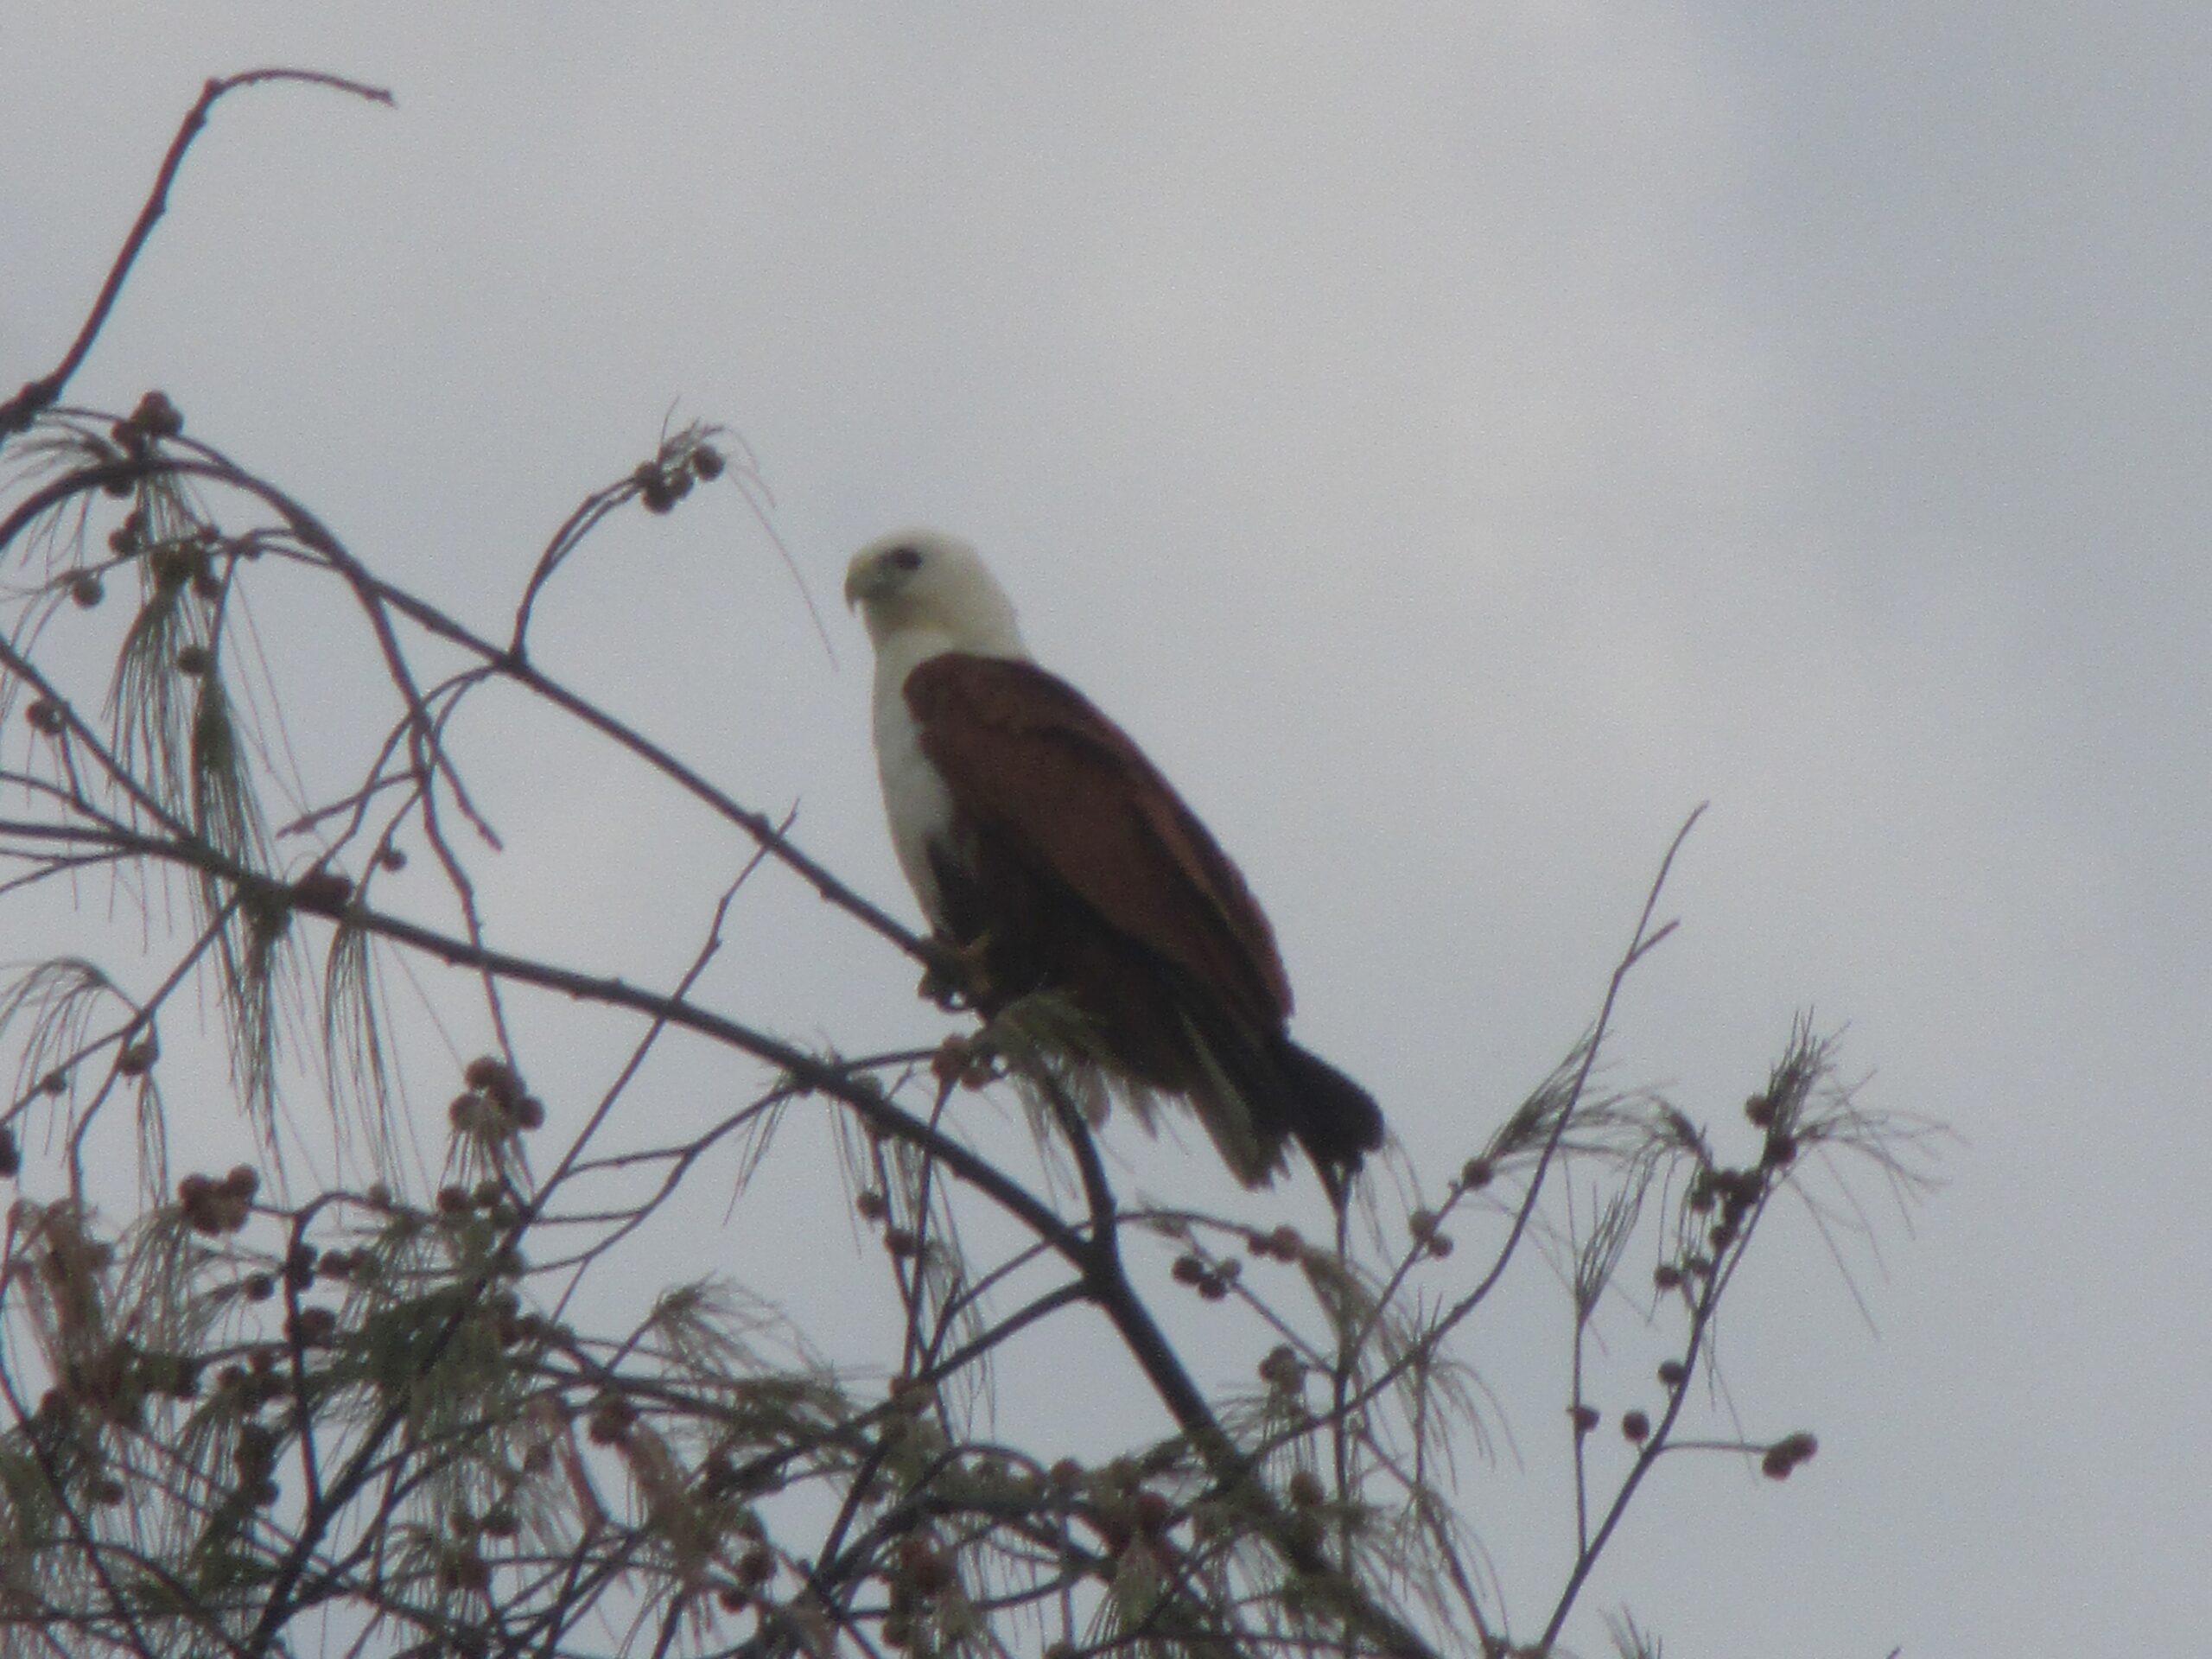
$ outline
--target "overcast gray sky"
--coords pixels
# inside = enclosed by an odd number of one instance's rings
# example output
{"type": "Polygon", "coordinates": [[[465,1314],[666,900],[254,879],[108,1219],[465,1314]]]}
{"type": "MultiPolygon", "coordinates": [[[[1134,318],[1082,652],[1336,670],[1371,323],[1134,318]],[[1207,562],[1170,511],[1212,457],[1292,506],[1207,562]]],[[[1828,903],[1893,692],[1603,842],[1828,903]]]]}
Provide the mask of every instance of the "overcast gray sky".
{"type": "MultiPolygon", "coordinates": [[[[223,106],[75,396],[124,404],[158,383],[202,435],[289,486],[378,566],[487,624],[568,507],[645,454],[670,405],[741,430],[777,496],[776,524],[825,601],[853,545],[889,526],[927,521],[977,540],[1014,592],[1033,646],[1136,733],[1243,864],[1283,936],[1307,1041],[1372,1086],[1418,1164],[1453,1168],[1587,1021],[1669,836],[1709,797],[1671,898],[1685,925],[1633,987],[1614,1073],[1727,1117],[1805,1006],[1847,1030],[1867,1104],[1948,1122],[1948,1189],[1853,1266],[1877,1337],[1815,1238],[1782,1248],[1729,1338],[1730,1380],[1758,1427],[1817,1429],[1822,1456],[1784,1487],[1682,1462],[1624,1536],[1596,1606],[1629,1603],[1683,1654],[1982,1656],[2190,1651],[2212,1627],[2212,1231],[2201,1173],[2212,1153],[2212,12],[2193,0],[2125,4],[1229,6],[55,7],[0,0],[0,379],[43,372],[74,331],[180,116],[207,75],[283,62],[389,85],[396,111],[280,87],[223,106]]],[[[903,912],[867,749],[865,641],[839,611],[833,670],[762,536],[730,494],[613,535],[547,612],[545,655],[769,810],[801,800],[805,845],[903,912]]],[[[626,805],[491,747],[480,759],[517,842],[486,893],[496,919],[533,944],[618,938],[624,966],[664,979],[734,849],[706,824],[652,830],[696,841],[697,891],[603,855],[626,805]]],[[[717,964],[715,996],[733,1011],[801,1031],[859,997],[884,1029],[927,1029],[903,970],[796,894],[763,893],[753,925],[785,944],[717,964]]],[[[1516,1420],[1524,1443],[1556,1436],[1547,1407],[1516,1420]]]]}

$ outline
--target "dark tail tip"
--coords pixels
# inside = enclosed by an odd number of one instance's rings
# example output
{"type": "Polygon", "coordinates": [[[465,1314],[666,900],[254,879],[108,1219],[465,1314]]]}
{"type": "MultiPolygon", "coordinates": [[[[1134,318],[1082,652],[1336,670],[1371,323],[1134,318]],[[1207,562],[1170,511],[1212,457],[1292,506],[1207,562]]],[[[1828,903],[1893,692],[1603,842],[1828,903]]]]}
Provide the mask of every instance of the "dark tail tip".
{"type": "Polygon", "coordinates": [[[1289,1128],[1313,1160],[1334,1206],[1342,1211],[1348,1179],[1360,1169],[1365,1154],[1380,1148],[1384,1140],[1384,1121],[1377,1103],[1362,1086],[1325,1061],[1287,1038],[1283,1040],[1281,1059],[1287,1085],[1289,1128]]]}

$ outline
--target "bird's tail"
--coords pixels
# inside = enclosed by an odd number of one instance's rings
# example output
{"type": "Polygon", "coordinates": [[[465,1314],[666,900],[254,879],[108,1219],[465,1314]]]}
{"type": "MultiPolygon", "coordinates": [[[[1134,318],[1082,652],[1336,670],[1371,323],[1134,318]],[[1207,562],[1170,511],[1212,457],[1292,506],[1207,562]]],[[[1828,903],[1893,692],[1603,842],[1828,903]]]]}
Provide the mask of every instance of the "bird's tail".
{"type": "Polygon", "coordinates": [[[1377,1103],[1363,1087],[1332,1065],[1285,1036],[1281,1039],[1277,1062],[1283,1080],[1284,1113],[1289,1130],[1310,1156],[1334,1206],[1342,1211],[1348,1180],[1362,1166],[1365,1154],[1381,1148],[1384,1136],[1383,1117],[1377,1103]]]}
{"type": "Polygon", "coordinates": [[[1286,1166],[1286,1143],[1294,1138],[1309,1156],[1333,1205],[1342,1213],[1350,1178],[1360,1169],[1365,1154],[1381,1148],[1386,1135],[1382,1110],[1368,1091],[1337,1068],[1294,1041],[1280,1026],[1262,1032],[1224,1016],[1197,1018],[1187,1002],[1181,1011],[1190,1059],[1188,1074],[1166,1083],[1188,1096],[1228,1165],[1247,1186],[1264,1185],[1286,1166]]]}

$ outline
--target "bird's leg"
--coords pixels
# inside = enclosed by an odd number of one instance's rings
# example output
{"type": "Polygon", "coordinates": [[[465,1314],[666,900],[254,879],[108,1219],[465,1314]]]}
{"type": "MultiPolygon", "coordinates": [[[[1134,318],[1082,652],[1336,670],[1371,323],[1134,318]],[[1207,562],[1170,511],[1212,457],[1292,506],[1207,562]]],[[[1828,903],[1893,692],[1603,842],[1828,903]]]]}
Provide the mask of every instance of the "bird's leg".
{"type": "Polygon", "coordinates": [[[989,1003],[992,987],[986,963],[991,942],[988,932],[963,943],[939,931],[921,942],[927,963],[917,992],[948,1011],[982,1009],[989,1003]]]}

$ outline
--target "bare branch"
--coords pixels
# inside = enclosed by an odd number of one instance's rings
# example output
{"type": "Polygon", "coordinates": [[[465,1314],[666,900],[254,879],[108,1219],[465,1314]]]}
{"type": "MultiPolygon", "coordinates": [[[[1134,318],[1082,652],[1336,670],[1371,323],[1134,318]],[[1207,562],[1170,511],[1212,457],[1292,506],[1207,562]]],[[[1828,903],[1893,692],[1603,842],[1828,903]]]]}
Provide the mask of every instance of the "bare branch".
{"type": "Polygon", "coordinates": [[[290,81],[328,87],[391,107],[395,101],[389,91],[321,72],[271,67],[210,79],[180,125],[157,174],[154,185],[78,334],[54,371],[27,384],[0,409],[0,446],[14,435],[28,429],[39,414],[56,403],[96,340],[147,240],[167,209],[168,192],[185,156],[218,100],[232,91],[264,83],[290,81]]]}

